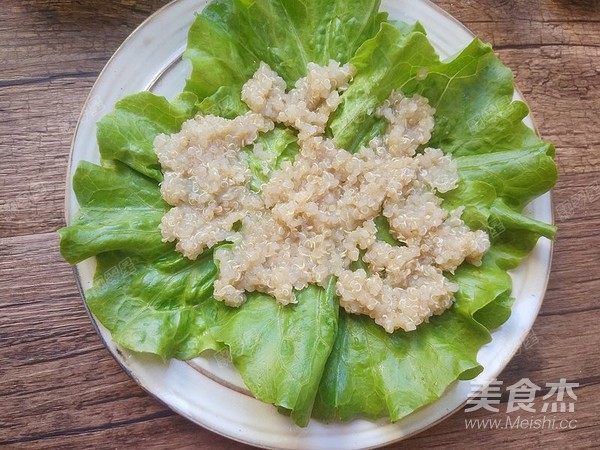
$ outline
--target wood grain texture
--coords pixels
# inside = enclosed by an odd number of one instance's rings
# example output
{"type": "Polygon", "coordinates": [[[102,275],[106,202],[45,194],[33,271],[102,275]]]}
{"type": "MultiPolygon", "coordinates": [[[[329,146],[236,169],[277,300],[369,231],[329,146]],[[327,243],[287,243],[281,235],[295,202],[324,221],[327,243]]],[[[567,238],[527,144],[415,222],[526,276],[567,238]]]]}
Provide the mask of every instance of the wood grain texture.
{"type": "MultiPolygon", "coordinates": [[[[81,302],[71,268],[60,258],[55,230],[63,224],[64,187],[70,143],[83,102],[102,67],[126,36],[149,15],[167,2],[156,0],[2,0],[0,18],[0,361],[0,446],[15,448],[186,448],[215,449],[246,448],[185,421],[145,393],[120,368],[100,342],[81,302]]],[[[597,448],[600,438],[600,360],[599,356],[600,288],[600,151],[600,2],[592,0],[499,0],[465,1],[437,0],[437,4],[462,21],[484,40],[492,43],[501,59],[515,71],[516,81],[530,105],[541,136],[556,143],[560,180],[553,193],[559,234],[555,246],[552,273],[546,297],[529,342],[499,377],[508,386],[525,377],[540,385],[564,378],[578,383],[576,410],[569,418],[577,420],[577,428],[562,430],[501,429],[475,430],[465,428],[465,419],[517,418],[518,413],[459,412],[428,431],[390,448],[468,448],[484,444],[501,448],[597,448]]]]}

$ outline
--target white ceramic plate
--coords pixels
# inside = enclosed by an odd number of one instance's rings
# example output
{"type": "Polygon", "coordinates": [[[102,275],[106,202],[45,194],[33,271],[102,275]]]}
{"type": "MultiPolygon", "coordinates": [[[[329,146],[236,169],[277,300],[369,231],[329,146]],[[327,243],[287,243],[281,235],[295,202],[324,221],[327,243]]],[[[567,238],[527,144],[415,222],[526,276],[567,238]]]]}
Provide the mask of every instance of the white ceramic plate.
{"type": "MultiPolygon", "coordinates": [[[[240,377],[227,360],[216,355],[199,358],[190,363],[173,360],[167,363],[147,355],[133,354],[115,346],[108,331],[92,318],[107,347],[122,366],[142,387],[175,411],[202,426],[230,438],[257,446],[290,449],[341,449],[372,448],[405,438],[435,424],[461,407],[469,397],[471,383],[455,382],[438,401],[393,424],[358,420],[347,423],[324,424],[313,420],[307,428],[299,428],[289,419],[277,413],[274,407],[261,403],[249,395],[240,377]]],[[[180,59],[186,45],[187,33],[196,13],[208,2],[204,0],[178,0],[165,7],[149,18],[126,40],[106,66],[93,87],[79,122],[73,142],[67,186],[66,216],[69,224],[79,208],[71,187],[71,176],[80,161],[100,162],[95,136],[95,124],[122,97],[145,89],[171,99],[181,91],[191,67],[180,59]]],[[[478,361],[486,368],[474,382],[484,384],[498,375],[515,353],[532,326],[541,304],[549,275],[552,249],[551,241],[541,238],[535,250],[513,274],[515,302],[511,318],[493,334],[493,341],[479,351],[478,361]]],[[[427,28],[429,38],[443,58],[459,52],[474,36],[454,18],[426,0],[384,0],[382,6],[393,18],[412,23],[418,20],[427,28]]],[[[526,211],[529,215],[546,222],[552,222],[551,196],[547,194],[535,200],[526,211]]],[[[96,260],[90,259],[77,265],[76,272],[83,296],[92,283],[96,260]]]]}

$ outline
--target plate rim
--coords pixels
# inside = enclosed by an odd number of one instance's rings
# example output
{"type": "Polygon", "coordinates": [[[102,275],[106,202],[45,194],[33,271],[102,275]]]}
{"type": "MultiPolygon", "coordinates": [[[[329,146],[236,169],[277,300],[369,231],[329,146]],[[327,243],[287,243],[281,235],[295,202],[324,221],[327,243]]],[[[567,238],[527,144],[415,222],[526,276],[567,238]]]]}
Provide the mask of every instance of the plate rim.
{"type": "MultiPolygon", "coordinates": [[[[167,408],[189,421],[216,434],[241,443],[262,448],[280,448],[272,446],[265,446],[251,440],[246,440],[234,434],[224,432],[216,429],[191,417],[175,406],[168,403],[153,392],[136,375],[133,370],[126,366],[119,356],[123,357],[121,350],[115,343],[115,352],[112,351],[110,344],[103,334],[99,323],[87,305],[86,297],[78,264],[72,266],[72,268],[80,297],[89,318],[104,347],[125,373],[142,389],[154,399],[167,408]]],[[[190,0],[172,0],[151,14],[138,25],[118,46],[99,73],[84,102],[71,140],[66,176],[64,207],[65,223],[69,225],[72,214],[69,202],[72,194],[73,162],[76,141],[82,121],[86,113],[97,86],[103,76],[109,69],[112,63],[123,50],[143,29],[176,4],[190,0]]],[[[547,253],[548,261],[537,307],[533,316],[532,324],[511,351],[502,355],[506,362],[496,375],[501,373],[519,350],[538,317],[546,294],[552,267],[555,240],[549,240],[547,253]]],[[[360,448],[371,449],[400,442],[423,432],[446,420],[464,407],[470,399],[477,396],[488,387],[492,379],[480,384],[479,389],[473,392],[459,405],[455,409],[448,411],[440,418],[418,429],[403,435],[395,439],[360,448]]],[[[434,10],[475,38],[476,34],[460,21],[444,9],[430,0],[418,0],[434,10]]],[[[550,223],[555,224],[553,194],[553,189],[544,194],[548,196],[550,223]]],[[[170,67],[178,61],[173,61],[158,71],[149,83],[150,87],[154,85],[170,67]]],[[[530,121],[530,126],[539,137],[541,135],[530,109],[528,117],[530,121]]],[[[515,94],[525,101],[525,96],[514,81],[515,94]]],[[[203,8],[211,0],[197,0],[198,6],[203,8]]],[[[434,405],[439,399],[429,404],[424,406],[434,405]]]]}

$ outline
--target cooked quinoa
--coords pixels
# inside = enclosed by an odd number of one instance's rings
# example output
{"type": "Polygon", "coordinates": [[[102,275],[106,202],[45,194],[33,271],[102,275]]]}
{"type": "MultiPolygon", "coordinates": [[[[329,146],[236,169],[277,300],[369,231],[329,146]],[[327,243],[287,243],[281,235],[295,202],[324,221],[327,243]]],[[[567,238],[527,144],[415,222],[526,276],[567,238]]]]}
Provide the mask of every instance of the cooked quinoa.
{"type": "Polygon", "coordinates": [[[429,141],[434,124],[434,109],[419,94],[409,98],[396,91],[377,110],[375,114],[388,122],[387,132],[353,154],[338,147],[324,135],[329,116],[339,106],[341,93],[346,89],[355,71],[353,67],[332,61],[328,66],[308,64],[307,75],[287,93],[285,81],[263,63],[242,89],[242,98],[251,111],[232,120],[202,114],[184,124],[180,133],[156,137],[155,150],[165,175],[161,188],[162,196],[172,207],[162,220],[161,229],[164,241],[176,241],[176,250],[193,260],[206,249],[224,241],[232,243],[217,247],[214,257],[219,266],[219,274],[214,286],[214,297],[231,306],[240,306],[246,299],[245,293],[257,291],[269,294],[282,304],[296,303],[295,292],[311,284],[325,286],[331,275],[337,278],[336,288],[340,304],[349,313],[369,315],[389,333],[400,328],[410,331],[434,314],[440,314],[451,306],[458,287],[444,276],[443,272],[453,273],[464,260],[477,265],[489,247],[489,238],[484,231],[471,231],[461,219],[462,207],[450,212],[441,207],[442,199],[436,194],[455,189],[458,181],[457,169],[450,156],[430,147],[417,154],[417,149],[429,141]],[[297,130],[300,150],[293,163],[285,161],[258,193],[249,189],[251,174],[243,147],[254,144],[254,156],[263,155],[256,138],[281,123],[297,130]],[[388,220],[391,235],[402,245],[397,246],[378,240],[375,219],[382,215],[388,220]],[[351,266],[360,260],[366,269],[351,270],[351,266]]]}

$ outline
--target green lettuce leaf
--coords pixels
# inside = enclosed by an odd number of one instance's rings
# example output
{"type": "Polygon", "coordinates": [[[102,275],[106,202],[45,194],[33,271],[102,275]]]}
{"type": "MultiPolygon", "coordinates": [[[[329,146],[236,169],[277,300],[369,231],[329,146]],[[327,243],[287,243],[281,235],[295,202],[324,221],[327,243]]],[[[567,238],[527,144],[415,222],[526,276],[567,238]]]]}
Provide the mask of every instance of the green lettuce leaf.
{"type": "Polygon", "coordinates": [[[491,220],[498,224],[500,231],[509,230],[526,230],[551,239],[555,238],[556,231],[556,227],[528,217],[518,212],[511,208],[501,199],[497,198],[491,206],[491,220]]]}
{"type": "Polygon", "coordinates": [[[556,181],[557,171],[553,158],[553,148],[548,144],[543,144],[535,147],[460,157],[454,159],[459,169],[459,173],[462,179],[485,182],[493,186],[498,196],[518,211],[533,199],[552,188],[556,181]]]}
{"type": "Polygon", "coordinates": [[[495,300],[474,313],[473,318],[481,324],[491,331],[496,329],[510,318],[512,306],[515,300],[510,294],[510,292],[507,292],[498,296],[495,300]]]}
{"type": "Polygon", "coordinates": [[[495,239],[494,245],[490,249],[488,253],[488,257],[492,258],[497,265],[504,270],[510,270],[516,268],[529,253],[533,250],[539,239],[540,235],[537,233],[524,230],[509,230],[500,233],[495,239]]]}
{"type": "Polygon", "coordinates": [[[260,400],[274,404],[288,411],[295,422],[301,426],[306,426],[309,421],[325,364],[330,354],[337,335],[338,302],[335,293],[335,280],[331,280],[327,289],[311,286],[300,292],[297,297],[298,304],[283,307],[266,294],[250,294],[248,301],[238,309],[229,308],[222,313],[215,334],[216,338],[228,346],[234,363],[251,392],[260,400]]]}
{"type": "Polygon", "coordinates": [[[261,61],[265,62],[281,75],[291,88],[294,82],[305,75],[307,63],[312,62],[326,64],[331,59],[344,63],[348,61],[362,43],[376,33],[388,14],[378,12],[380,0],[334,0],[330,1],[308,0],[302,2],[279,0],[218,0],[212,2],[201,12],[192,26],[188,38],[188,46],[184,56],[192,65],[192,73],[186,85],[186,91],[193,92],[201,99],[210,96],[223,86],[240,86],[252,76],[261,61]]]}
{"type": "Polygon", "coordinates": [[[93,288],[86,292],[86,300],[91,312],[111,333],[113,341],[122,347],[136,351],[156,354],[164,358],[191,359],[207,349],[219,350],[223,346],[215,340],[211,331],[217,319],[218,309],[223,307],[212,299],[213,284],[216,276],[216,269],[209,251],[193,262],[174,252],[172,247],[153,258],[142,258],[127,252],[114,251],[97,255],[97,269],[93,288]]]}
{"type": "Polygon", "coordinates": [[[245,103],[241,100],[241,86],[222,86],[210,96],[205,98],[197,105],[199,112],[205,115],[211,115],[223,117],[228,119],[232,119],[247,112],[249,110],[245,103]]]}
{"type": "Polygon", "coordinates": [[[248,153],[248,165],[252,175],[250,182],[250,188],[259,193],[263,184],[267,183],[270,178],[272,172],[278,168],[284,161],[288,161],[292,162],[299,151],[296,134],[291,130],[287,128],[278,126],[272,130],[260,136],[256,142],[260,146],[262,154],[259,156],[254,153],[254,146],[250,146],[242,150],[248,153]]]}
{"type": "Polygon", "coordinates": [[[473,317],[476,313],[489,305],[499,298],[511,293],[512,287],[512,280],[506,271],[498,267],[494,262],[492,258],[486,255],[481,266],[475,266],[468,264],[464,264],[458,268],[454,274],[448,275],[448,278],[459,285],[459,290],[456,295],[456,302],[453,308],[469,317],[473,317]]]}
{"type": "Polygon", "coordinates": [[[118,163],[113,167],[103,167],[87,162],[81,162],[73,176],[73,186],[80,208],[75,224],[59,230],[61,251],[64,258],[71,263],[75,263],[100,253],[115,250],[129,250],[132,254],[153,255],[166,251],[158,225],[169,207],[161,198],[157,182],[126,166],[118,163]]]}
{"type": "Polygon", "coordinates": [[[193,93],[185,92],[170,103],[167,99],[147,92],[142,92],[124,98],[117,103],[114,111],[104,116],[97,124],[97,137],[100,153],[103,159],[120,161],[141,173],[158,181],[162,181],[162,173],[156,156],[153,150],[154,137],[162,133],[171,134],[179,131],[183,123],[195,115],[197,98],[193,93]]]}
{"type": "Polygon", "coordinates": [[[387,14],[378,13],[380,0],[335,0],[326,2],[315,0],[296,2],[284,1],[247,0],[234,2],[233,23],[238,35],[244,43],[256,56],[258,60],[268,63],[291,87],[295,81],[305,75],[307,64],[313,62],[323,65],[333,59],[342,63],[347,62],[364,40],[374,35],[387,14]]]}
{"type": "Polygon", "coordinates": [[[540,138],[521,121],[528,115],[528,108],[523,102],[513,101],[514,87],[512,71],[496,57],[491,46],[476,39],[451,61],[434,62],[429,66],[425,80],[413,80],[406,90],[410,93],[417,92],[429,99],[431,104],[436,110],[436,125],[429,146],[442,148],[445,152],[459,156],[473,154],[479,155],[495,151],[520,149],[540,145],[540,138]]]}
{"type": "Polygon", "coordinates": [[[409,333],[399,332],[390,335],[368,318],[343,313],[340,317],[340,331],[332,354],[327,364],[313,413],[315,417],[325,421],[340,420],[349,420],[359,416],[375,419],[388,416],[393,421],[405,416],[416,409],[439,398],[449,384],[462,374],[475,368],[481,369],[476,360],[476,355],[479,348],[490,340],[488,331],[482,326],[453,309],[431,319],[429,323],[421,325],[417,331],[409,333]]]}
{"type": "Polygon", "coordinates": [[[420,32],[406,33],[391,24],[384,23],[376,36],[364,43],[350,61],[358,70],[351,85],[343,95],[341,104],[333,115],[330,124],[330,131],[337,145],[354,153],[372,138],[382,132],[385,126],[382,121],[374,116],[376,108],[396,89],[401,89],[408,82],[415,79],[421,71],[438,58],[433,48],[424,34],[420,32]]]}
{"type": "Polygon", "coordinates": [[[191,62],[193,70],[190,77],[186,83],[185,91],[195,93],[201,100],[213,94],[221,87],[239,85],[243,84],[254,72],[259,62],[255,56],[236,33],[235,26],[233,22],[233,2],[228,0],[218,0],[208,4],[196,18],[190,29],[188,36],[188,45],[183,57],[191,62]]]}
{"type": "Polygon", "coordinates": [[[490,208],[492,204],[497,197],[497,193],[495,189],[492,185],[481,180],[466,180],[462,179],[457,188],[447,193],[441,195],[444,199],[444,208],[448,210],[453,210],[460,207],[464,207],[462,218],[465,223],[472,229],[489,229],[490,208]]]}
{"type": "Polygon", "coordinates": [[[164,358],[175,357],[185,359],[193,357],[207,349],[217,349],[221,347],[211,336],[210,331],[216,317],[216,304],[212,298],[212,286],[217,273],[210,251],[193,262],[174,251],[174,245],[162,243],[158,224],[169,207],[161,198],[157,182],[119,163],[112,167],[104,167],[82,161],[74,176],[74,187],[80,206],[77,219],[69,226],[60,230],[62,255],[73,264],[96,254],[97,267],[94,286],[86,292],[86,300],[91,311],[109,331],[117,344],[132,350],[157,354],[164,358]]]}

